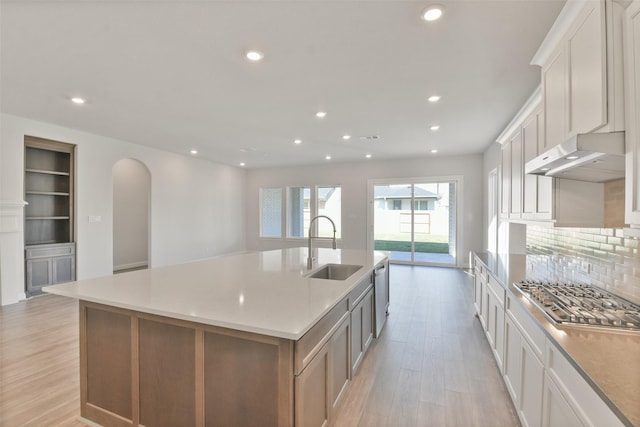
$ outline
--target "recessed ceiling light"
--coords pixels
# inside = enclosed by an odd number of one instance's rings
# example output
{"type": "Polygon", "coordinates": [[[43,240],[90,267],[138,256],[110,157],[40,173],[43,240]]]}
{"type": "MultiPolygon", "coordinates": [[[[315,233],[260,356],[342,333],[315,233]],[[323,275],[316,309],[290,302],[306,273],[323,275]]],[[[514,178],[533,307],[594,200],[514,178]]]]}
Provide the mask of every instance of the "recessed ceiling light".
{"type": "Polygon", "coordinates": [[[568,156],[564,159],[570,160],[574,160],[579,159],[579,156],[573,155],[572,156],[568,156]]]}
{"type": "Polygon", "coordinates": [[[428,98],[428,101],[434,103],[440,100],[441,98],[441,96],[437,95],[433,95],[428,98]]]}
{"type": "Polygon", "coordinates": [[[364,157],[368,158],[368,159],[372,157],[372,155],[370,154],[366,154],[366,156],[364,157]]]}
{"type": "Polygon", "coordinates": [[[243,163],[242,161],[239,165],[242,167],[246,166],[245,165],[244,161],[243,163]]]}
{"type": "Polygon", "coordinates": [[[439,151],[436,149],[432,149],[431,152],[433,154],[437,153],[439,151]]]}
{"type": "Polygon", "coordinates": [[[442,6],[436,5],[432,5],[427,8],[423,13],[422,18],[426,21],[430,21],[428,22],[434,21],[438,19],[442,16],[443,12],[443,10],[442,6]]]}
{"type": "Polygon", "coordinates": [[[251,61],[256,62],[261,60],[264,58],[264,54],[262,52],[253,50],[252,51],[248,51],[246,54],[246,58],[250,60],[251,61]]]}
{"type": "Polygon", "coordinates": [[[71,98],[71,101],[76,104],[84,104],[86,102],[85,99],[78,97],[75,97],[71,98]]]}
{"type": "Polygon", "coordinates": [[[302,140],[300,139],[296,139],[292,142],[294,142],[294,144],[298,145],[302,143],[302,140]]]}
{"type": "Polygon", "coordinates": [[[325,156],[326,161],[327,160],[331,160],[332,157],[330,155],[326,155],[328,156],[325,156]]]}
{"type": "Polygon", "coordinates": [[[539,169],[542,171],[548,171],[551,169],[546,167],[544,168],[539,169]]]}
{"type": "Polygon", "coordinates": [[[316,113],[316,117],[318,118],[322,118],[326,117],[327,113],[323,111],[319,111],[316,113]]]}
{"type": "Polygon", "coordinates": [[[346,134],[342,136],[342,139],[344,140],[348,140],[352,137],[350,135],[346,134]]]}
{"type": "Polygon", "coordinates": [[[431,127],[430,125],[430,129],[431,131],[435,131],[439,130],[440,126],[438,125],[432,125],[431,127]]]}
{"type": "Polygon", "coordinates": [[[193,156],[194,155],[198,154],[198,150],[194,149],[191,149],[190,152],[193,156]]]}

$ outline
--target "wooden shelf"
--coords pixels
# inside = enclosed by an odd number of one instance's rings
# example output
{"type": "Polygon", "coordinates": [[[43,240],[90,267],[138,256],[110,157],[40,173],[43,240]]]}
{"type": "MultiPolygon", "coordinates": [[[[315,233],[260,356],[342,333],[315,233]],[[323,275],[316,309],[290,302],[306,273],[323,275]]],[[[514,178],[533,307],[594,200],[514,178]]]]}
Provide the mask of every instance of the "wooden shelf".
{"type": "Polygon", "coordinates": [[[36,191],[25,191],[25,194],[30,195],[37,195],[56,196],[68,196],[71,194],[67,192],[56,192],[36,191]]]}
{"type": "Polygon", "coordinates": [[[25,172],[30,173],[34,173],[51,175],[66,176],[70,176],[70,173],[68,172],[59,171],[49,170],[29,169],[25,169],[25,172]]]}
{"type": "Polygon", "coordinates": [[[37,246],[53,244],[60,244],[69,243],[67,242],[60,241],[54,240],[49,240],[47,241],[42,241],[28,242],[25,244],[25,248],[33,246],[37,246]]]}
{"type": "Polygon", "coordinates": [[[26,220],[67,220],[71,218],[68,216],[34,216],[32,217],[25,217],[26,220]]]}

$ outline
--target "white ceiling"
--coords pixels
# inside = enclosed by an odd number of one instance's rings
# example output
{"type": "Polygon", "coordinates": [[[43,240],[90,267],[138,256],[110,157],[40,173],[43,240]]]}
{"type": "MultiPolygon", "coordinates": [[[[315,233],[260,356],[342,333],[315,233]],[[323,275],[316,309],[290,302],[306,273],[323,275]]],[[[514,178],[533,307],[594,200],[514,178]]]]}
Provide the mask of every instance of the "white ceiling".
{"type": "Polygon", "coordinates": [[[528,64],[563,5],[562,0],[444,1],[445,17],[432,24],[419,19],[429,1],[303,1],[2,1],[1,5],[1,111],[187,155],[195,147],[202,158],[233,165],[245,162],[248,168],[326,162],[325,155],[332,155],[332,162],[364,160],[366,152],[378,159],[432,156],[430,149],[439,149],[438,156],[481,152],[494,140],[539,83],[539,68],[528,64]],[[266,54],[261,63],[249,63],[243,53],[255,47],[266,54]],[[87,104],[78,107],[68,100],[75,95],[87,98],[87,104]],[[442,96],[440,103],[430,104],[426,98],[434,93],[442,96]],[[327,117],[321,120],[314,116],[319,109],[327,110],[327,117]],[[360,140],[367,135],[379,135],[375,143],[360,140]],[[429,131],[430,124],[440,124],[439,132],[429,131]],[[350,141],[341,140],[344,133],[354,135],[350,141]],[[297,137],[304,141],[300,146],[292,143],[297,137]]]}

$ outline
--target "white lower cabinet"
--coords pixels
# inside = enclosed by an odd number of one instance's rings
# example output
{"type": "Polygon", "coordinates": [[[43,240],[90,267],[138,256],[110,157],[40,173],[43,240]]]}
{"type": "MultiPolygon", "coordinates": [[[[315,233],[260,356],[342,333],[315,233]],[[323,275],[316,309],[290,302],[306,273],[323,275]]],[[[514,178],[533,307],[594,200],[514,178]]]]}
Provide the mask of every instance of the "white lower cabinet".
{"type": "Polygon", "coordinates": [[[526,426],[537,426],[541,425],[542,411],[542,396],[544,381],[544,366],[541,361],[537,358],[534,352],[524,339],[521,343],[521,357],[522,363],[521,367],[522,377],[522,381],[521,385],[522,391],[521,398],[518,409],[522,423],[526,426]]]}
{"type": "Polygon", "coordinates": [[[551,378],[548,374],[545,375],[543,409],[543,414],[542,427],[583,427],[582,423],[551,378]]]}
{"type": "Polygon", "coordinates": [[[522,381],[521,366],[521,335],[513,321],[507,316],[505,319],[505,345],[503,378],[508,391],[516,408],[521,397],[521,385],[522,381]]]}
{"type": "Polygon", "coordinates": [[[497,363],[500,370],[503,371],[504,347],[504,299],[505,291],[498,282],[490,276],[486,288],[486,299],[487,303],[486,324],[486,335],[497,363]]]}
{"type": "Polygon", "coordinates": [[[542,409],[542,396],[544,381],[544,366],[519,329],[516,322],[508,314],[505,320],[505,356],[504,377],[505,383],[514,403],[520,419],[523,425],[532,427],[541,425],[542,409]]]}
{"type": "Polygon", "coordinates": [[[521,422],[524,427],[561,427],[582,426],[597,427],[604,426],[611,427],[624,426],[619,418],[574,366],[572,361],[558,348],[555,342],[549,339],[539,324],[523,305],[511,292],[505,290],[481,261],[475,257],[475,308],[487,338],[521,422]]]}
{"type": "Polygon", "coordinates": [[[546,371],[551,387],[545,387],[545,394],[543,415],[544,425],[561,427],[573,425],[583,426],[601,426],[614,427],[623,425],[620,420],[606,404],[558,348],[551,341],[547,340],[545,365],[546,371]],[[565,404],[572,412],[565,414],[558,414],[565,404]],[[569,423],[563,423],[566,417],[569,423]]]}
{"type": "Polygon", "coordinates": [[[474,287],[474,304],[478,317],[484,330],[485,327],[485,320],[484,318],[486,309],[484,309],[484,305],[486,300],[485,291],[487,280],[487,276],[486,269],[480,262],[476,260],[474,287]]]}

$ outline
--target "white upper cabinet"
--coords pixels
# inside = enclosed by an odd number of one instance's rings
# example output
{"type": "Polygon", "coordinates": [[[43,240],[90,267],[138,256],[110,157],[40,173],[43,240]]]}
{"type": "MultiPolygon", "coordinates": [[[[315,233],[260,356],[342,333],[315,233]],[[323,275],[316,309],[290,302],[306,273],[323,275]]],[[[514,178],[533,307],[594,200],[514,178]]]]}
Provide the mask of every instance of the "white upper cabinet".
{"type": "MultiPolygon", "coordinates": [[[[552,215],[552,204],[553,178],[528,174],[524,174],[523,179],[522,197],[523,201],[522,219],[551,219],[552,215]]],[[[544,151],[544,127],[543,110],[537,107],[524,121],[522,125],[523,164],[533,159],[540,153],[544,151]]]]}
{"type": "Polygon", "coordinates": [[[524,163],[542,153],[545,149],[544,139],[545,119],[544,110],[541,106],[541,90],[537,89],[498,138],[498,142],[502,145],[501,219],[516,222],[541,222],[560,227],[604,227],[604,184],[524,174],[524,163]]]}
{"type": "Polygon", "coordinates": [[[541,153],[565,140],[568,133],[567,126],[568,116],[567,65],[567,57],[564,45],[561,45],[557,50],[554,55],[546,66],[542,68],[543,96],[543,106],[545,122],[543,149],[541,153]]]}
{"type": "Polygon", "coordinates": [[[497,140],[502,146],[501,169],[502,173],[501,186],[501,218],[506,219],[521,219],[525,217],[527,199],[531,192],[537,193],[537,188],[533,189],[525,187],[531,181],[526,181],[529,176],[524,174],[524,162],[528,160],[527,156],[537,155],[539,142],[538,133],[538,121],[535,115],[540,113],[540,87],[532,95],[508,126],[502,133],[497,140]],[[531,130],[523,127],[523,120],[528,119],[532,115],[535,120],[535,142],[531,137],[531,130]]]}
{"type": "Polygon", "coordinates": [[[521,217],[522,207],[522,193],[523,171],[522,144],[522,134],[519,130],[510,140],[511,150],[511,185],[510,218],[517,218],[521,217]]]}
{"type": "Polygon", "coordinates": [[[607,116],[606,93],[606,31],[604,7],[604,3],[600,1],[588,1],[577,19],[567,39],[569,71],[569,134],[589,132],[606,124],[607,116]]]}
{"type": "Polygon", "coordinates": [[[511,203],[510,205],[511,193],[511,145],[509,140],[509,143],[502,143],[501,158],[501,172],[500,189],[501,187],[500,216],[503,218],[509,218],[511,203]]]}
{"type": "Polygon", "coordinates": [[[626,207],[625,223],[629,224],[636,231],[632,234],[640,235],[640,98],[640,0],[636,0],[626,9],[624,21],[624,29],[626,92],[626,197],[625,203],[626,207]]]}
{"type": "Polygon", "coordinates": [[[596,131],[608,132],[624,130],[624,106],[621,27],[623,9],[620,5],[610,0],[568,0],[566,4],[531,63],[542,66],[542,94],[545,126],[544,131],[543,151],[564,141],[575,134],[596,131]]]}

